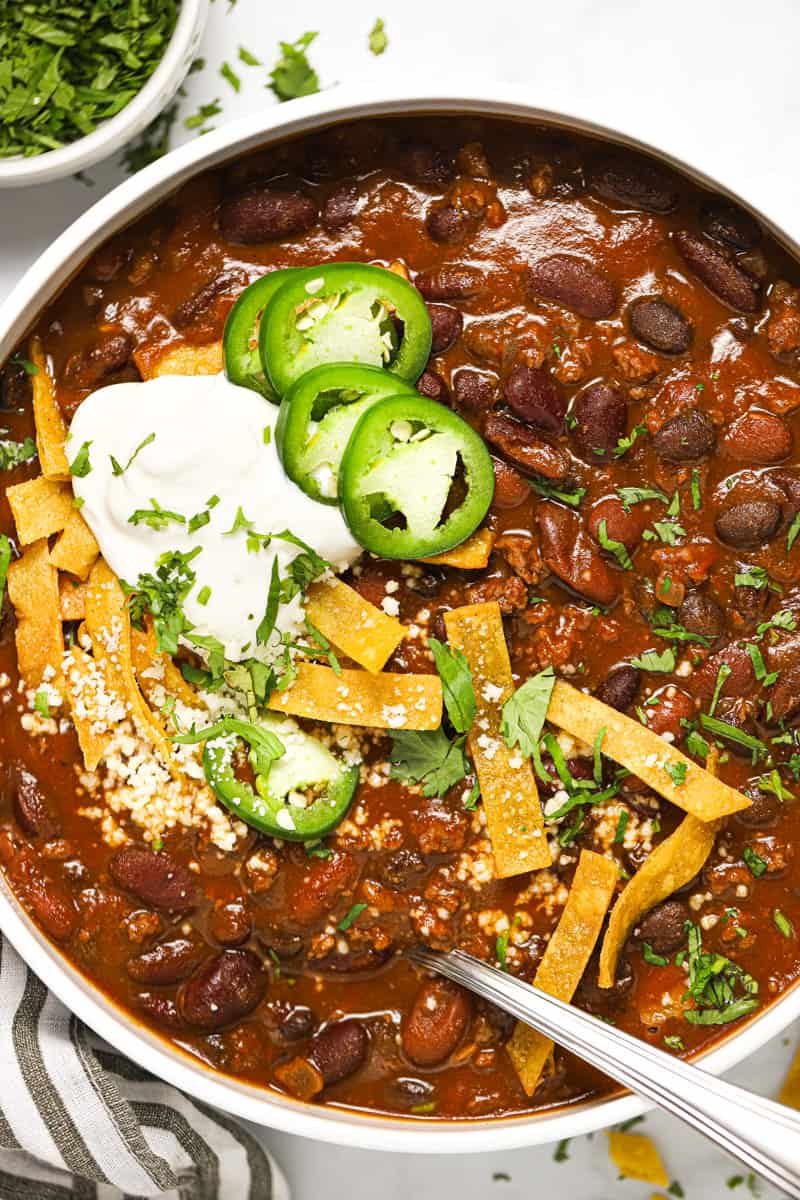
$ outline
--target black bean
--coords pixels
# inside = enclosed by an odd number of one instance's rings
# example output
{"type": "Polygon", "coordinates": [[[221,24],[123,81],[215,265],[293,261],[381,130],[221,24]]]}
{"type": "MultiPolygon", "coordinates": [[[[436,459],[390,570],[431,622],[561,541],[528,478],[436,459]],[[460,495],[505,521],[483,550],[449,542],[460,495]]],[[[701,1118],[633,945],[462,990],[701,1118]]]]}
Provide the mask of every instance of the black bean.
{"type": "Polygon", "coordinates": [[[612,988],[600,988],[597,981],[598,975],[598,955],[592,955],[575,994],[575,1002],[578,1007],[595,1015],[606,1016],[612,1012],[632,988],[635,982],[631,964],[624,958],[620,959],[617,965],[615,982],[612,988]]]}
{"type": "Polygon", "coordinates": [[[591,461],[612,462],[612,453],[625,433],[627,418],[627,405],[624,397],[619,390],[610,385],[600,383],[591,385],[579,394],[575,400],[570,414],[573,419],[571,435],[580,454],[591,461]]]}
{"type": "Polygon", "coordinates": [[[775,795],[764,792],[756,785],[751,785],[744,789],[744,793],[753,801],[749,807],[738,811],[735,815],[736,821],[748,828],[763,828],[775,825],[781,809],[781,803],[775,795]]]}
{"type": "Polygon", "coordinates": [[[726,544],[739,548],[754,548],[764,545],[774,536],[781,522],[781,508],[777,502],[770,500],[747,500],[732,504],[717,515],[715,523],[716,533],[720,540],[726,544]]]}
{"type": "Polygon", "coordinates": [[[631,332],[641,341],[653,349],[662,353],[675,354],[686,352],[691,344],[693,332],[692,325],[678,308],[657,297],[650,298],[644,297],[633,302],[628,309],[628,315],[631,332]]]}
{"type": "Polygon", "coordinates": [[[639,922],[635,932],[638,940],[649,945],[656,954],[663,955],[669,954],[684,943],[686,937],[684,926],[690,915],[688,905],[678,899],[669,899],[651,909],[639,922]]]}
{"type": "Polygon", "coordinates": [[[653,437],[653,445],[658,456],[672,463],[692,462],[704,457],[713,452],[716,442],[716,436],[713,424],[708,416],[699,410],[692,408],[679,413],[664,424],[653,437]]]}
{"type": "Polygon", "coordinates": [[[690,591],[686,595],[678,611],[678,622],[691,632],[712,639],[721,636],[725,630],[725,615],[720,605],[707,593],[699,591],[690,591]]]}
{"type": "Polygon", "coordinates": [[[620,712],[627,710],[634,702],[639,686],[640,674],[638,669],[628,664],[624,664],[613,669],[596,690],[596,698],[620,712]]]}
{"type": "Polygon", "coordinates": [[[281,1036],[287,1041],[297,1041],[309,1036],[313,1033],[317,1026],[317,1019],[313,1011],[305,1005],[289,1005],[281,1011],[278,1023],[278,1030],[281,1036]]]}
{"type": "Polygon", "coordinates": [[[456,308],[446,304],[434,303],[427,306],[432,328],[432,337],[431,354],[437,354],[443,352],[455,343],[463,330],[463,316],[456,308]]]}
{"type": "Polygon", "coordinates": [[[523,366],[518,366],[511,371],[504,382],[504,394],[509,406],[518,417],[545,433],[556,436],[563,432],[567,401],[554,377],[545,369],[523,366]]]}
{"type": "Polygon", "coordinates": [[[453,172],[453,158],[434,145],[424,142],[403,145],[399,150],[397,158],[400,171],[415,181],[427,185],[441,185],[449,181],[453,172]]]}

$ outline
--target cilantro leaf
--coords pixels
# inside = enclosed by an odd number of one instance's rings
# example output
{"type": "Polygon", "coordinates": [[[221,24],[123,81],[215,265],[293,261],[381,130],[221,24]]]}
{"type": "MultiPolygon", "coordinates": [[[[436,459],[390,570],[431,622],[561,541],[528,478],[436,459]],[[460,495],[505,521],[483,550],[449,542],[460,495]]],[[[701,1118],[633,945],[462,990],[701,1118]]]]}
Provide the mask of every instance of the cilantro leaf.
{"type": "Polygon", "coordinates": [[[287,101],[292,99],[317,93],[320,89],[318,75],[307,58],[306,51],[318,35],[317,31],[304,33],[294,43],[280,42],[281,57],[270,73],[268,85],[280,101],[287,101]]]}
{"type": "Polygon", "coordinates": [[[519,746],[525,757],[537,757],[539,740],[541,735],[555,682],[553,667],[548,667],[529,679],[511,695],[502,708],[501,733],[509,747],[519,746]]]}
{"type": "Polygon", "coordinates": [[[640,669],[656,673],[671,673],[675,670],[676,660],[675,653],[671,646],[662,651],[650,650],[645,651],[639,656],[635,657],[630,660],[631,665],[640,669]]]}
{"type": "Polygon", "coordinates": [[[132,464],[140,452],[147,446],[151,444],[155,441],[156,436],[155,432],[152,432],[144,438],[134,450],[127,461],[124,466],[121,466],[114,456],[109,456],[112,466],[112,474],[116,477],[124,473],[132,464]]]}
{"type": "Polygon", "coordinates": [[[84,441],[73,460],[69,465],[70,474],[75,477],[82,478],[88,475],[92,469],[89,456],[89,450],[91,445],[91,441],[84,441]]]}
{"type": "Polygon", "coordinates": [[[22,442],[8,440],[0,442],[0,471],[11,470],[32,460],[37,455],[37,448],[34,439],[27,436],[22,442]]]}
{"type": "Polygon", "coordinates": [[[633,564],[629,552],[623,543],[608,536],[607,529],[607,521],[604,519],[599,522],[598,531],[598,540],[601,548],[613,554],[622,568],[626,570],[633,570],[633,564]]]}
{"type": "Polygon", "coordinates": [[[383,18],[377,18],[370,32],[368,40],[369,49],[374,55],[378,56],[384,53],[388,45],[388,37],[385,31],[385,24],[383,18]]]}
{"type": "Polygon", "coordinates": [[[441,796],[467,775],[467,761],[460,745],[450,741],[441,727],[435,731],[397,731],[392,734],[392,746],[390,756],[391,778],[405,782],[422,784],[423,795],[428,797],[441,796]]]}
{"type": "Polygon", "coordinates": [[[429,641],[437,671],[441,679],[445,704],[450,721],[457,732],[466,733],[471,726],[476,714],[477,708],[470,668],[466,658],[460,650],[451,648],[432,637],[429,641]]]}

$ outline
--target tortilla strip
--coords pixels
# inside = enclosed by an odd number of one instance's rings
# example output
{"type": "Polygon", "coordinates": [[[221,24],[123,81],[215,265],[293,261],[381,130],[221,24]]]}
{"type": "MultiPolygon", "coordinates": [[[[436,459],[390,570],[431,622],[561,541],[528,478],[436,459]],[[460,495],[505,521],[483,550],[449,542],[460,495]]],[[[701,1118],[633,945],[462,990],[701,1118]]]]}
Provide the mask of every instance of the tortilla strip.
{"type": "Polygon", "coordinates": [[[747,807],[753,802],[709,773],[655,733],[609,706],[558,679],[555,683],[546,719],[557,727],[591,745],[602,728],[606,730],[602,745],[602,753],[629,770],[654,790],[680,808],[703,821],[711,822],[747,807]],[[683,774],[683,782],[675,785],[667,767],[683,774]]]}
{"type": "Polygon", "coordinates": [[[60,616],[62,621],[84,620],[86,613],[86,599],[87,585],[77,580],[61,575],[59,581],[60,616]]]}
{"type": "Polygon", "coordinates": [[[379,673],[406,634],[406,627],[397,619],[388,615],[365,599],[354,589],[335,578],[311,584],[307,594],[306,613],[309,620],[336,648],[359,665],[374,673],[379,673]]]}
{"type": "Polygon", "coordinates": [[[779,1103],[795,1109],[800,1110],[800,1048],[798,1048],[788,1069],[777,1098],[779,1103]]]}
{"type": "Polygon", "coordinates": [[[104,659],[107,665],[110,694],[125,699],[138,731],[152,742],[163,762],[177,778],[180,774],[170,744],[162,728],[142,696],[134,674],[132,662],[130,615],[125,597],[118,579],[101,557],[92,569],[86,594],[86,628],[91,640],[95,660],[104,659]]]}
{"type": "Polygon", "coordinates": [[[464,653],[471,669],[477,712],[468,739],[468,747],[478,778],[494,856],[497,878],[504,878],[551,865],[551,855],[544,829],[544,819],[532,767],[518,749],[510,750],[500,734],[502,706],[515,689],[499,606],[496,601],[457,608],[443,615],[450,645],[464,653]]]}
{"type": "Polygon", "coordinates": [[[18,670],[28,688],[36,688],[45,680],[61,691],[61,665],[64,646],[61,624],[57,572],[50,562],[46,539],[41,539],[28,547],[19,559],[10,565],[7,580],[9,597],[15,609],[17,620],[15,635],[18,670]]]}
{"type": "Polygon", "coordinates": [[[467,539],[459,545],[445,553],[418,560],[422,562],[464,569],[483,569],[488,565],[489,559],[495,540],[495,535],[489,529],[480,528],[467,539]]]}
{"type": "Polygon", "coordinates": [[[64,659],[66,687],[70,700],[72,718],[87,771],[94,771],[105,755],[109,743],[113,735],[113,730],[110,724],[111,714],[105,719],[100,718],[101,707],[107,705],[108,689],[108,660],[92,658],[77,645],[73,645],[64,659]]]}
{"type": "Polygon", "coordinates": [[[654,1142],[646,1135],[634,1134],[613,1130],[608,1132],[610,1158],[622,1176],[664,1188],[669,1186],[670,1180],[654,1142]]]}
{"type": "Polygon", "coordinates": [[[86,579],[99,553],[99,546],[92,532],[79,511],[73,507],[72,511],[63,530],[50,553],[50,559],[54,566],[76,576],[82,580],[86,579]]]}
{"type": "MultiPolygon", "coordinates": [[[[534,976],[533,984],[550,995],[567,1002],[571,1000],[585,969],[599,934],[619,877],[616,861],[593,852],[582,850],[564,909],[534,976]]],[[[508,1044],[508,1053],[527,1096],[533,1095],[554,1043],[519,1020],[508,1044]]]]}
{"type": "Polygon", "coordinates": [[[6,494],[16,526],[18,540],[23,546],[47,537],[64,529],[73,513],[77,511],[74,507],[71,488],[64,483],[38,476],[33,479],[8,487],[6,494]]]}
{"type": "Polygon", "coordinates": [[[201,345],[181,344],[167,348],[158,358],[134,354],[134,358],[144,380],[148,380],[167,375],[206,375],[217,374],[223,370],[223,358],[222,341],[201,345]]]}
{"type": "Polygon", "coordinates": [[[147,623],[146,631],[131,628],[131,642],[133,669],[140,687],[149,703],[153,703],[155,688],[159,686],[187,706],[194,708],[205,707],[199,694],[184,678],[179,669],[168,654],[158,652],[156,634],[151,622],[147,623]]]}
{"type": "Polygon", "coordinates": [[[690,814],[685,817],[672,834],[656,847],[625,886],[614,906],[600,952],[598,982],[601,989],[614,987],[618,958],[630,932],[643,915],[692,879],[702,868],[712,850],[719,823],[702,821],[690,814]]]}
{"type": "Polygon", "coordinates": [[[56,481],[68,481],[70,477],[69,463],[66,455],[65,446],[67,427],[56,398],[54,384],[40,339],[32,338],[29,355],[37,370],[32,377],[33,409],[38,457],[42,473],[46,478],[56,481]]]}
{"type": "Polygon", "coordinates": [[[273,692],[267,706],[272,710],[319,721],[384,729],[436,730],[441,723],[442,713],[442,691],[439,675],[384,673],[375,674],[365,671],[343,669],[339,676],[328,666],[305,662],[298,665],[296,681],[283,692],[273,692]]]}

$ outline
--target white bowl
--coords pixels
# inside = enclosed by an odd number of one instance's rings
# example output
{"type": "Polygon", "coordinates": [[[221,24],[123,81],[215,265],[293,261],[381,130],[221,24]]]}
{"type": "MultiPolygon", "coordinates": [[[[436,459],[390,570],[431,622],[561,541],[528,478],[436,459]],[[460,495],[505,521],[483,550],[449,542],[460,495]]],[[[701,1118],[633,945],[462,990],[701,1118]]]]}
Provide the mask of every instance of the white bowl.
{"type": "MultiPolygon", "coordinates": [[[[651,1106],[632,1096],[580,1103],[530,1116],[462,1121],[436,1121],[372,1115],[309,1105],[226,1077],[167,1044],[114,1005],[61,956],[34,925],[0,875],[0,927],[35,972],[64,1003],[102,1037],[147,1070],[215,1107],[265,1126],[350,1147],[408,1152],[463,1153],[500,1150],[549,1142],[584,1134],[644,1112],[651,1106]]],[[[167,155],[116,188],[85,213],[41,255],[0,308],[0,363],[5,359],[41,311],[103,240],[153,207],[194,174],[254,148],[346,120],[368,117],[450,111],[547,123],[606,138],[653,154],[699,183],[746,205],[748,201],[665,148],[656,149],[628,133],[603,128],[579,115],[552,112],[530,105],[525,88],[451,81],[419,90],[400,80],[386,85],[335,89],[231,123],[167,155]]],[[[718,1074],[757,1050],[800,1015],[800,986],[796,986],[702,1056],[703,1068],[718,1074]]],[[[758,217],[800,258],[800,245],[760,212],[758,217]]]]}
{"type": "Polygon", "coordinates": [[[138,93],[118,114],[102,123],[91,133],[79,138],[61,148],[30,157],[0,158],[0,187],[16,187],[52,181],[79,172],[108,157],[140,133],[169,103],[187,74],[194,58],[208,17],[210,0],[181,0],[175,28],[162,58],[153,73],[138,93]]]}

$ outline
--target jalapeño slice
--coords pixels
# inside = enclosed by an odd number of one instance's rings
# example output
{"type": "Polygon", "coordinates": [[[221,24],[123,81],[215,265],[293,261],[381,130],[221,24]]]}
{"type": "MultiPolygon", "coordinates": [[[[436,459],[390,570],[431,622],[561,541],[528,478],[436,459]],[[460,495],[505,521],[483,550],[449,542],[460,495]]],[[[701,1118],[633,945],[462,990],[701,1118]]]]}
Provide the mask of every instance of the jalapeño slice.
{"type": "Polygon", "coordinates": [[[400,276],[382,268],[360,264],[338,263],[297,272],[272,298],[260,331],[259,342],[262,364],[276,392],[282,396],[302,374],[325,363],[342,362],[374,366],[404,380],[417,380],[427,362],[431,345],[431,325],[427,309],[418,291],[400,276]]]}
{"type": "Polygon", "coordinates": [[[228,315],[223,334],[223,352],[226,376],[235,384],[251,388],[276,404],[279,400],[262,366],[259,350],[259,331],[264,310],[270,300],[281,286],[299,272],[297,268],[287,268],[273,271],[250,284],[239,296],[228,315]]]}
{"type": "Polygon", "coordinates": [[[338,479],[341,460],[353,429],[364,412],[378,400],[407,390],[410,395],[417,395],[416,391],[394,375],[379,368],[342,363],[320,366],[304,374],[291,387],[282,400],[275,432],[277,448],[287,475],[312,499],[334,505],[338,500],[338,479]]]}
{"type": "Polygon", "coordinates": [[[377,401],[361,416],[344,453],[339,474],[340,501],[350,530],[362,546],[383,558],[420,558],[445,552],[466,539],[481,522],[491,503],[495,483],[491,458],[481,437],[459,416],[435,402],[421,396],[404,394],[377,401]]]}

